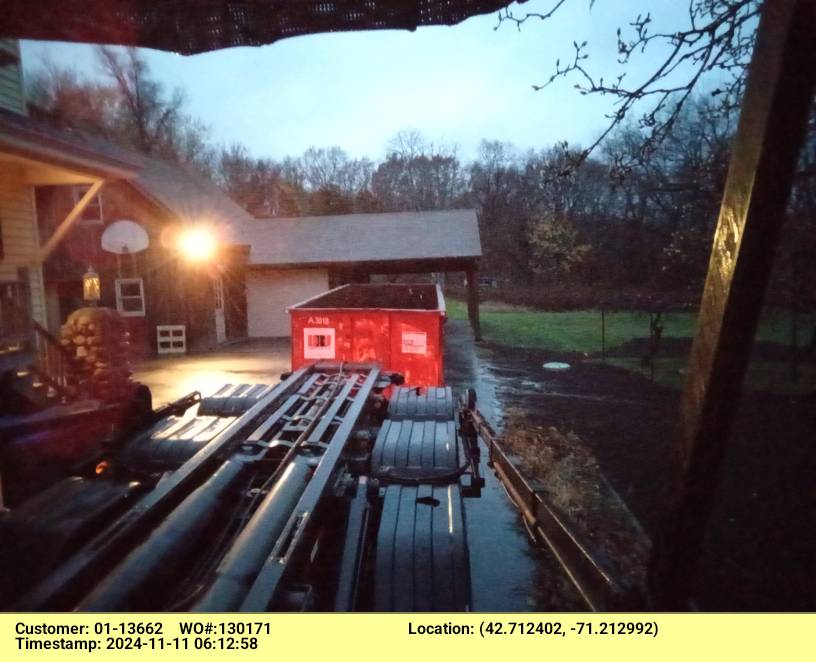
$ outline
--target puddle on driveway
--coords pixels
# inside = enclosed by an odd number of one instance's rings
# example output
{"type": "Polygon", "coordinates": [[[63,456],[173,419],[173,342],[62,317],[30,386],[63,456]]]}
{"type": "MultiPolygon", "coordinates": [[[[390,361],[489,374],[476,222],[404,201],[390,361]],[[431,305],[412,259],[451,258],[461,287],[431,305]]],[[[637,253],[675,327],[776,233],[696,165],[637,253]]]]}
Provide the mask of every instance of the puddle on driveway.
{"type": "MultiPolygon", "coordinates": [[[[502,486],[486,463],[487,451],[483,447],[481,468],[486,484],[479,499],[465,499],[473,592],[473,610],[478,611],[574,611],[586,609],[584,603],[549,550],[540,548],[531,543],[522,520],[502,486]]],[[[471,386],[477,391],[477,405],[483,415],[499,430],[503,412],[498,392],[504,380],[496,377],[486,360],[485,352],[473,343],[469,328],[465,323],[449,320],[445,328],[446,338],[445,370],[446,382],[458,394],[471,386]]],[[[524,374],[519,368],[515,373],[524,374]]]]}
{"type": "Polygon", "coordinates": [[[134,370],[134,378],[148,385],[153,395],[154,407],[173,401],[193,391],[198,391],[205,397],[213,393],[225,384],[254,383],[276,384],[280,379],[280,375],[290,369],[290,339],[273,339],[242,344],[232,348],[228,347],[209,353],[151,359],[137,364],[134,370]]]}

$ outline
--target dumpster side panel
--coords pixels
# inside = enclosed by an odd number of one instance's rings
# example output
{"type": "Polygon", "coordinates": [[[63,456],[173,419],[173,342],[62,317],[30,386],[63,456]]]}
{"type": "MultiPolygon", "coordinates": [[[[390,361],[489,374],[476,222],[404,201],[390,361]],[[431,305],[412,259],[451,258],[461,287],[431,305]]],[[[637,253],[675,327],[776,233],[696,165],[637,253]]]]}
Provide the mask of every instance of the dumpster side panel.
{"type": "Polygon", "coordinates": [[[411,311],[398,311],[390,313],[391,321],[391,364],[386,368],[402,373],[405,377],[405,384],[409,386],[443,386],[443,365],[442,316],[437,312],[422,313],[411,311]]]}
{"type": "Polygon", "coordinates": [[[390,318],[389,313],[373,310],[362,310],[350,312],[351,322],[351,353],[347,360],[355,362],[378,362],[387,369],[391,363],[390,318]]]}

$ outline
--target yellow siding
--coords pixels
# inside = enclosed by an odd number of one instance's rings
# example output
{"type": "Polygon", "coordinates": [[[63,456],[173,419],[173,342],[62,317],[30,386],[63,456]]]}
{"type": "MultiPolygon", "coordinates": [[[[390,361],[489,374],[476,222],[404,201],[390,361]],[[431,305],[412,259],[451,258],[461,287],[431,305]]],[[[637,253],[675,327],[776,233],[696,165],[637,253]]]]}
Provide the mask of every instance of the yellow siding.
{"type": "Polygon", "coordinates": [[[3,249],[3,257],[0,261],[0,281],[18,281],[18,268],[23,267],[28,269],[32,317],[41,324],[46,324],[46,313],[44,287],[41,267],[35,265],[39,242],[33,188],[24,182],[21,169],[9,163],[0,161],[0,227],[2,231],[3,249]]]}
{"type": "Polygon", "coordinates": [[[0,107],[10,111],[22,114],[26,114],[22,67],[20,57],[19,42],[11,39],[0,39],[0,51],[16,56],[17,61],[0,67],[0,107]]]}

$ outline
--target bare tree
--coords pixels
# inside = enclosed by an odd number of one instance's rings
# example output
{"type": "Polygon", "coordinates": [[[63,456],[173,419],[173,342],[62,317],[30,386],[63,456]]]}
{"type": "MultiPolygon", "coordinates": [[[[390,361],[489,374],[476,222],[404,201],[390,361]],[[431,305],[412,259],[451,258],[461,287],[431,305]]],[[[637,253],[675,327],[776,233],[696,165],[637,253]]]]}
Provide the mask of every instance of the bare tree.
{"type": "MultiPolygon", "coordinates": [[[[709,93],[718,99],[722,109],[736,108],[742,95],[746,67],[752,50],[755,31],[761,4],[760,0],[688,0],[687,25],[672,31],[652,31],[653,18],[651,13],[639,14],[624,27],[617,27],[618,62],[622,71],[611,80],[596,75],[590,63],[587,42],[573,42],[573,52],[564,62],[557,60],[552,74],[541,84],[532,85],[535,90],[542,90],[561,78],[576,78],[575,87],[579,93],[612,97],[616,108],[608,117],[607,127],[583,153],[584,158],[603,142],[611,132],[636,110],[641,113],[637,121],[643,135],[638,152],[633,156],[639,161],[645,160],[668,134],[691,95],[711,72],[719,73],[721,84],[709,93]],[[626,68],[634,54],[657,53],[654,65],[643,78],[631,81],[626,68]]],[[[499,14],[499,24],[510,23],[520,28],[529,21],[546,21],[562,8],[568,0],[555,0],[548,11],[517,14],[508,8],[499,14]]],[[[590,10],[597,0],[589,0],[590,10]]]]}
{"type": "Polygon", "coordinates": [[[27,81],[26,96],[30,107],[36,112],[45,112],[58,124],[63,124],[110,136],[110,130],[116,110],[117,98],[115,91],[108,86],[81,78],[77,71],[59,66],[52,59],[45,59],[40,67],[27,81]]]}
{"type": "Polygon", "coordinates": [[[152,74],[147,62],[136,49],[119,49],[98,47],[97,55],[104,77],[86,77],[69,68],[60,67],[48,61],[35,73],[29,85],[29,98],[37,111],[54,121],[100,135],[141,152],[169,160],[189,164],[206,174],[212,174],[214,151],[208,140],[209,127],[184,112],[184,94],[177,88],[169,92],[152,74]]]}
{"type": "Polygon", "coordinates": [[[386,208],[394,210],[421,210],[450,208],[460,204],[466,190],[464,174],[455,147],[437,146],[427,141],[415,130],[399,132],[388,144],[388,151],[385,161],[379,164],[372,176],[372,190],[386,208]]]}
{"type": "Polygon", "coordinates": [[[119,100],[121,108],[120,117],[125,129],[133,132],[133,142],[144,152],[150,154],[160,151],[162,146],[168,142],[169,135],[179,118],[184,101],[183,94],[180,89],[173,90],[169,97],[165,94],[162,84],[150,76],[147,63],[135,48],[117,49],[106,46],[98,46],[97,53],[103,71],[114,83],[119,94],[119,100]]]}
{"type": "Polygon", "coordinates": [[[353,159],[338,145],[326,148],[311,147],[304,152],[300,159],[300,163],[306,188],[313,191],[324,189],[335,189],[345,195],[351,196],[368,189],[373,168],[373,163],[369,158],[353,159]]]}

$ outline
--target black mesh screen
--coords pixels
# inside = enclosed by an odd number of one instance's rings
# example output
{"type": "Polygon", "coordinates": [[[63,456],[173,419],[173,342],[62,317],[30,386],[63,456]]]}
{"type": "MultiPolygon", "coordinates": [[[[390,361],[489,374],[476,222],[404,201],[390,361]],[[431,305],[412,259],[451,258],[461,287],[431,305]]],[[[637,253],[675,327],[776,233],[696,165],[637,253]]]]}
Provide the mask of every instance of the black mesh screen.
{"type": "Polygon", "coordinates": [[[238,46],[257,46],[271,43],[286,37],[324,32],[383,29],[412,29],[428,25],[453,25],[471,16],[495,11],[511,3],[506,0],[278,0],[81,0],[0,0],[0,37],[71,41],[139,46],[190,54],[238,46]]]}

